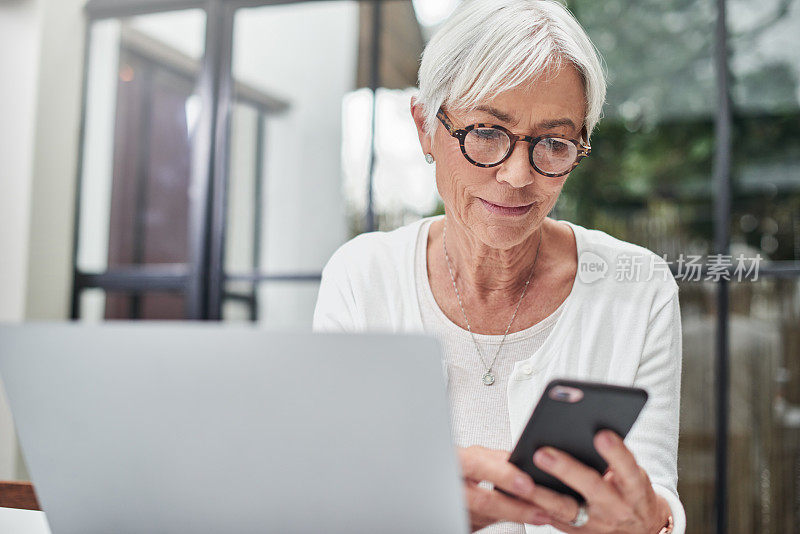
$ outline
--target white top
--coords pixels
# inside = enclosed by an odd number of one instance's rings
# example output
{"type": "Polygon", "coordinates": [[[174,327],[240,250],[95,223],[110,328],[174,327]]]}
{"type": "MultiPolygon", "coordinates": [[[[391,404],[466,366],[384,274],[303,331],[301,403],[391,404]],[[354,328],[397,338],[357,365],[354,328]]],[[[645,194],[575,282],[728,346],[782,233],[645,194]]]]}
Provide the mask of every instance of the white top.
{"type": "MultiPolygon", "coordinates": [[[[649,400],[625,440],[637,461],[647,472],[656,492],[667,500],[672,510],[675,534],[684,534],[686,526],[685,513],[677,492],[677,461],[682,345],[678,287],[664,260],[645,248],[619,240],[601,231],[588,229],[564,220],[571,228],[575,236],[578,258],[578,275],[550,334],[530,357],[514,361],[505,391],[512,442],[516,442],[547,383],[554,378],[572,378],[640,387],[648,392],[649,400]]],[[[361,234],[339,247],[324,267],[313,323],[314,331],[342,331],[425,332],[416,281],[415,254],[420,232],[429,217],[389,232],[373,232],[361,234]]],[[[525,525],[526,534],[559,533],[554,527],[525,525]]],[[[530,329],[508,335],[507,342],[530,334],[530,329]]],[[[447,354],[444,362],[454,361],[457,355],[447,354]]]]}
{"type": "MultiPolygon", "coordinates": [[[[417,297],[420,303],[421,317],[424,330],[438,339],[442,347],[447,379],[447,390],[450,403],[451,428],[454,445],[461,447],[479,445],[487,448],[510,451],[513,447],[506,393],[515,362],[526,360],[539,349],[554,327],[565,305],[566,300],[550,315],[533,326],[508,335],[501,347],[502,335],[474,334],[475,342],[469,332],[453,322],[444,314],[434,298],[427,274],[427,245],[429,229],[435,217],[423,222],[417,240],[415,251],[415,276],[417,297]],[[477,352],[475,341],[479,344],[484,362],[488,365],[497,354],[491,369],[495,382],[488,387],[481,381],[486,369],[477,352]]],[[[502,521],[480,530],[481,534],[525,534],[523,524],[502,521]]],[[[492,488],[490,483],[482,483],[483,487],[492,488]]]]}

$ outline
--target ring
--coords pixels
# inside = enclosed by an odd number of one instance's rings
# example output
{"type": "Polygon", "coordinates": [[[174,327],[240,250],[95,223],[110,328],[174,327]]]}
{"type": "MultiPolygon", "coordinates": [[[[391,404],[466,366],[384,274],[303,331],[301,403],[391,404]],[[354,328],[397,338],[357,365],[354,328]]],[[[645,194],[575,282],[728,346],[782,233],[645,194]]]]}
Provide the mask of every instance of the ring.
{"type": "Polygon", "coordinates": [[[581,504],[579,507],[576,517],[569,524],[574,527],[580,527],[586,524],[589,520],[589,516],[587,511],[585,505],[581,504]]]}

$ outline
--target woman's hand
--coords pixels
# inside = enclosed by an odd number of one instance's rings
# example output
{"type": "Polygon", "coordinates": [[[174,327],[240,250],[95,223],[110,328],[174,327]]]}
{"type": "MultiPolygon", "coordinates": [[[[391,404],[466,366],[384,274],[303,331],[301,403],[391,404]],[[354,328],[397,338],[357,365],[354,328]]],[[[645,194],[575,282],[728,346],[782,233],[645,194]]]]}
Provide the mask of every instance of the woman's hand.
{"type": "Polygon", "coordinates": [[[602,477],[596,470],[585,465],[563,451],[550,447],[541,447],[534,455],[534,463],[541,469],[558,478],[585,498],[589,521],[581,527],[572,527],[568,524],[575,519],[579,506],[576,500],[566,496],[559,501],[539,502],[550,518],[544,521],[569,534],[617,533],[622,534],[657,534],[665,524],[670,511],[668,503],[655,493],[645,470],[637,464],[633,455],[618,435],[612,431],[602,430],[595,435],[594,446],[610,467],[602,477]]]}
{"type": "Polygon", "coordinates": [[[530,476],[508,462],[510,453],[506,451],[493,450],[477,446],[458,449],[463,476],[472,532],[501,521],[508,521],[542,525],[549,517],[541,507],[533,504],[530,500],[538,490],[546,489],[535,485],[530,476]],[[515,497],[509,496],[497,491],[478,486],[480,481],[487,481],[515,497]]]}

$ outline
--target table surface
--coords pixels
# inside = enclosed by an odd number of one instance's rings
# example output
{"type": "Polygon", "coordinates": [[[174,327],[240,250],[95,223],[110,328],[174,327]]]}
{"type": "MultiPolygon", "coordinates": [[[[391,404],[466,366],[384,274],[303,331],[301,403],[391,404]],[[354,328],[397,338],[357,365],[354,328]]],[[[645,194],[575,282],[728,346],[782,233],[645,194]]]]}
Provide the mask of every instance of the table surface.
{"type": "Polygon", "coordinates": [[[38,511],[24,510],[0,507],[0,532],[6,533],[23,534],[51,534],[44,512],[38,511]]]}

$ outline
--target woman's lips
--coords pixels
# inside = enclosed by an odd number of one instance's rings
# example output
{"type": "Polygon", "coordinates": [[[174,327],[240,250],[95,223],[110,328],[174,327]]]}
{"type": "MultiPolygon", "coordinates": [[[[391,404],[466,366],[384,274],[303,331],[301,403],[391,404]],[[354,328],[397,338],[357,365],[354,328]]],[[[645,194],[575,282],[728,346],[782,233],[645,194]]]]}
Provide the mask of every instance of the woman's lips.
{"type": "Polygon", "coordinates": [[[534,204],[533,203],[528,205],[516,207],[512,207],[497,205],[480,198],[481,201],[488,211],[494,214],[509,216],[518,216],[525,215],[531,208],[534,204]]]}

